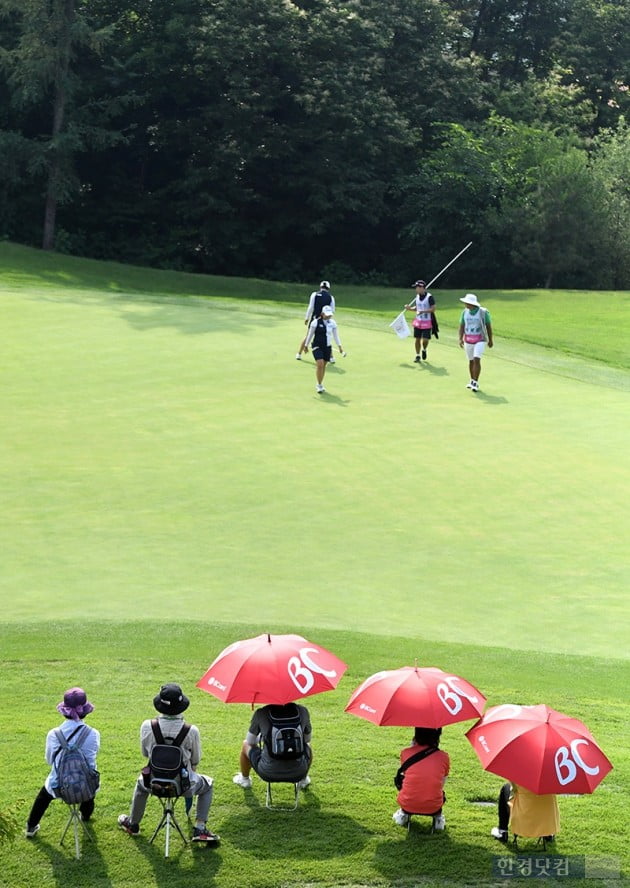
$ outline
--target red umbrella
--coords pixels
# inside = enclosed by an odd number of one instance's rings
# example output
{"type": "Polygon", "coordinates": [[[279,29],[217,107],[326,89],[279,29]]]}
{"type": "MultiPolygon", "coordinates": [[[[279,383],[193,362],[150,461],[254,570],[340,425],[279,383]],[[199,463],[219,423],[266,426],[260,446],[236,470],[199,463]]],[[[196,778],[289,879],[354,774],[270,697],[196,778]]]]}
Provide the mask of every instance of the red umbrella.
{"type": "Polygon", "coordinates": [[[402,667],[395,670],[378,672],[364,681],[353,693],[345,710],[379,725],[417,726],[435,728],[479,717],[483,711],[486,699],[479,690],[464,679],[433,667],[402,667]]]}
{"type": "Polygon", "coordinates": [[[282,704],[335,688],[348,666],[330,652],[298,635],[272,635],[265,633],[256,637],[235,642],[220,653],[197,684],[199,688],[213,695],[223,702],[240,702],[254,704],[282,704]]]}
{"type": "Polygon", "coordinates": [[[528,706],[505,704],[490,708],[466,735],[485,769],[538,794],[575,794],[592,793],[613,766],[601,750],[586,726],[579,720],[556,711],[543,704],[528,706]]]}

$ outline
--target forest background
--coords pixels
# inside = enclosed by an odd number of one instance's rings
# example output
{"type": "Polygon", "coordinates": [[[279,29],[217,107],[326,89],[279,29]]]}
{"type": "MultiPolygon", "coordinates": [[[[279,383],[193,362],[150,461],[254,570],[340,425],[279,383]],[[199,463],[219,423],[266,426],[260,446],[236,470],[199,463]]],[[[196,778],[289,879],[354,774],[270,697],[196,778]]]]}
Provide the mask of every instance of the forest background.
{"type": "Polygon", "coordinates": [[[476,247],[448,274],[448,286],[630,289],[630,131],[629,127],[630,7],[628,0],[234,0],[0,0],[0,238],[79,255],[179,270],[295,281],[329,278],[338,283],[402,286],[442,265],[471,239],[476,247]]]}

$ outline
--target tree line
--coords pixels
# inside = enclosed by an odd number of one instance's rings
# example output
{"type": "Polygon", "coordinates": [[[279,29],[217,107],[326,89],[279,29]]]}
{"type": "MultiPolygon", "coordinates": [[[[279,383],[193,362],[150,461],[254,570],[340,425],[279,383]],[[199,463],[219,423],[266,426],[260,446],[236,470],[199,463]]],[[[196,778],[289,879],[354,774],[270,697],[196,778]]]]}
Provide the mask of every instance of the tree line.
{"type": "Polygon", "coordinates": [[[629,130],[630,4],[623,0],[293,0],[0,0],[0,237],[80,255],[190,271],[294,280],[328,277],[340,282],[402,285],[442,265],[467,241],[475,241],[464,264],[449,271],[449,283],[512,287],[532,286],[630,289],[630,134],[629,130]]]}

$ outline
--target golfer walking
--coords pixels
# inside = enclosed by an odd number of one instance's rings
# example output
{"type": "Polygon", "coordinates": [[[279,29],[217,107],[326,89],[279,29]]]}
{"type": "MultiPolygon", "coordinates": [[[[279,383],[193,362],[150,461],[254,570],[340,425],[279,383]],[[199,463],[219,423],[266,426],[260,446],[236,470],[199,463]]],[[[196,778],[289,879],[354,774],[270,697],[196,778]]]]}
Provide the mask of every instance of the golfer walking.
{"type": "MultiPolygon", "coordinates": [[[[331,305],[334,314],[335,308],[335,301],[334,297],[330,291],[330,282],[326,280],[320,282],[319,289],[311,293],[304,320],[305,325],[310,325],[312,321],[320,317],[322,309],[325,305],[331,305]]],[[[297,360],[301,360],[302,353],[306,351],[305,348],[306,336],[300,343],[296,357],[297,360]]],[[[331,356],[330,362],[334,363],[334,357],[331,356]]]]}
{"type": "Polygon", "coordinates": [[[323,382],[327,364],[332,360],[332,344],[333,340],[337,345],[341,354],[345,356],[339,337],[337,325],[333,318],[334,311],[332,305],[324,305],[318,318],[314,318],[310,325],[304,345],[304,352],[308,351],[309,344],[313,343],[312,351],[316,364],[316,393],[325,393],[323,382]]]}
{"type": "Polygon", "coordinates": [[[459,346],[465,350],[469,363],[470,380],[466,387],[474,392],[479,392],[479,378],[481,370],[481,359],[487,343],[489,348],[493,348],[493,335],[489,311],[480,305],[475,294],[468,293],[460,300],[465,306],[460,319],[459,332],[459,346]]]}

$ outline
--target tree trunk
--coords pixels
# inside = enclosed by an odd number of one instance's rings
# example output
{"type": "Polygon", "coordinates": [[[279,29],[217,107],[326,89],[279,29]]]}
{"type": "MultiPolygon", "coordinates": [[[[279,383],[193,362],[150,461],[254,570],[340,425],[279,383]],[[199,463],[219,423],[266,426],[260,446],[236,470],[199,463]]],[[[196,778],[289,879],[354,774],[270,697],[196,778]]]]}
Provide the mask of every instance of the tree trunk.
{"type": "Polygon", "coordinates": [[[56,217],[59,194],[58,186],[62,172],[62,157],[58,144],[58,138],[63,129],[65,118],[67,99],[66,87],[69,68],[72,38],[71,33],[75,9],[75,0],[63,0],[61,7],[61,20],[59,26],[58,47],[58,60],[55,80],[52,130],[51,135],[51,157],[48,174],[44,219],[42,250],[54,250],[56,217]]]}

